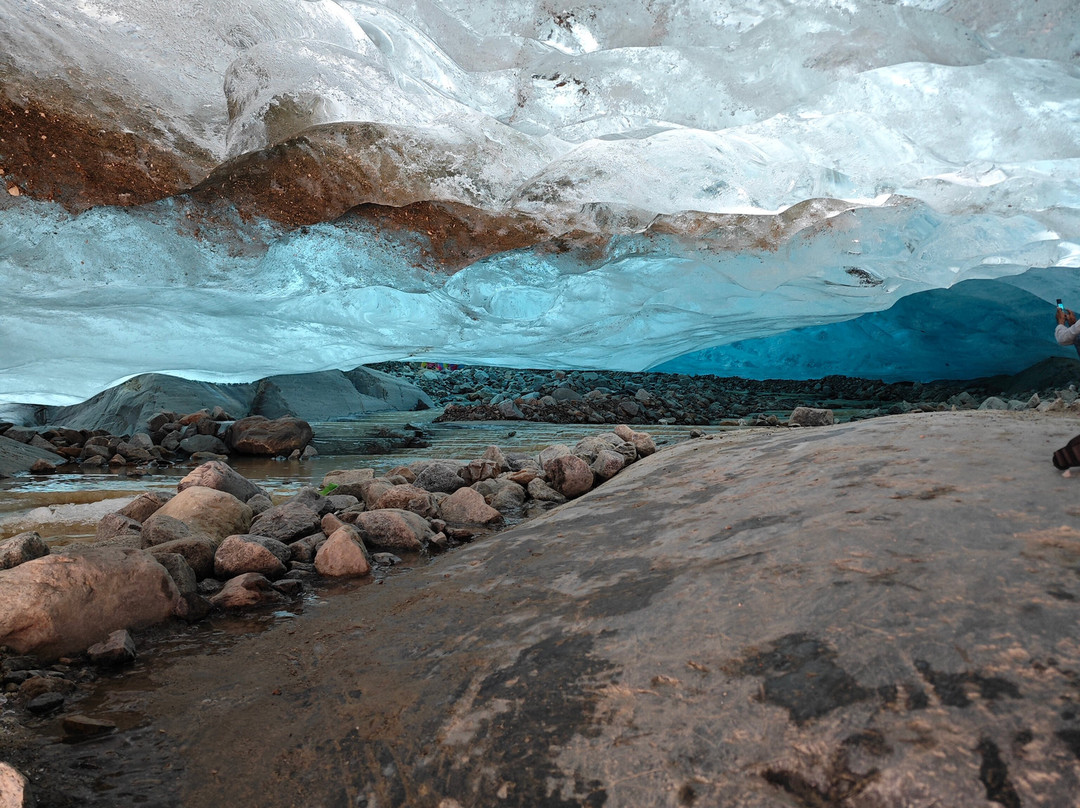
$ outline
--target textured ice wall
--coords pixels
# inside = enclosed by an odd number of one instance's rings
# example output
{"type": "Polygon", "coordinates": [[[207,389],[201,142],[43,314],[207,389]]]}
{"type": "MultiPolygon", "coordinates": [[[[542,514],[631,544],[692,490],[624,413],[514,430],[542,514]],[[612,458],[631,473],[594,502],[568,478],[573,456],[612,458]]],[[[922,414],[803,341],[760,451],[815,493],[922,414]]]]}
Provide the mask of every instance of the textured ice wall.
{"type": "Polygon", "coordinates": [[[0,14],[0,166],[8,193],[0,205],[0,399],[51,402],[80,399],[129,374],[164,370],[203,378],[240,379],[409,357],[535,366],[664,367],[763,376],[805,376],[839,372],[888,377],[960,377],[1012,370],[1055,350],[1047,301],[1080,296],[1080,35],[1074,0],[742,0],[638,0],[559,6],[537,0],[402,0],[388,3],[273,0],[173,4],[152,0],[19,1],[0,14]]]}

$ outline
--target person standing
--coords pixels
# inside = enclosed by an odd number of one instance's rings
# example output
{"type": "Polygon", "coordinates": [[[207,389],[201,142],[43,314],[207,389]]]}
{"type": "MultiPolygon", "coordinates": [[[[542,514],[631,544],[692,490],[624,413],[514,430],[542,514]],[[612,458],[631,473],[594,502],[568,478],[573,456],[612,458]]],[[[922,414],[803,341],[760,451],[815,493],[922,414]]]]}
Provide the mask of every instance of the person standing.
{"type": "Polygon", "coordinates": [[[1055,339],[1060,346],[1073,345],[1080,356],[1080,325],[1074,312],[1058,306],[1056,310],[1056,318],[1055,339]]]}

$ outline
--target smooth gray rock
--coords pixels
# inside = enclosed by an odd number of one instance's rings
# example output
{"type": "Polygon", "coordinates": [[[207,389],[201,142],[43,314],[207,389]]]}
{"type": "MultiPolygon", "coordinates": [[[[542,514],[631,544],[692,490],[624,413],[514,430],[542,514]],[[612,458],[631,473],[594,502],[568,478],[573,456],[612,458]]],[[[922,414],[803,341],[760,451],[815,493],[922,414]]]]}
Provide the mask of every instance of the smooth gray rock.
{"type": "Polygon", "coordinates": [[[431,462],[424,466],[422,470],[417,474],[414,485],[427,491],[434,492],[453,493],[466,484],[459,473],[460,464],[445,462],[431,462]]]}
{"type": "Polygon", "coordinates": [[[66,462],[64,458],[55,452],[36,448],[0,435],[0,478],[13,476],[18,473],[29,471],[36,461],[45,460],[54,465],[59,465],[66,462]]]}
{"type": "Polygon", "coordinates": [[[267,509],[252,520],[248,533],[272,538],[287,544],[305,536],[319,531],[321,522],[320,514],[303,502],[291,501],[267,509]]]}

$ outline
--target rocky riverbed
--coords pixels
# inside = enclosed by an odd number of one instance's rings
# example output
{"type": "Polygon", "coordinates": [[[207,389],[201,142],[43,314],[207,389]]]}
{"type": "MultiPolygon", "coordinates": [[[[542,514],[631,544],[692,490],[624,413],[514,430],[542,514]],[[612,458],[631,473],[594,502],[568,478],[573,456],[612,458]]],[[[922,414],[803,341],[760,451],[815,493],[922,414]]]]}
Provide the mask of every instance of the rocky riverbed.
{"type": "Polygon", "coordinates": [[[371,366],[382,373],[407,381],[423,390],[445,412],[439,420],[516,420],[600,424],[775,425],[786,422],[791,411],[800,406],[833,409],[843,421],[918,411],[928,412],[958,409],[1060,409],[1074,404],[1080,379],[1080,362],[1055,358],[1044,361],[1019,374],[964,381],[910,382],[886,383],[882,381],[839,376],[810,380],[760,380],[641,372],[541,371],[418,363],[385,363],[371,366]]]}
{"type": "Polygon", "coordinates": [[[188,654],[156,667],[139,699],[137,725],[74,745],[31,743],[17,757],[51,805],[111,805],[120,800],[159,805],[404,805],[433,808],[472,805],[723,805],[732,806],[1069,805],[1080,789],[1076,627],[1080,600],[1076,482],[1053,469],[1049,456],[1080,429],[1074,415],[1031,411],[914,413],[813,429],[752,430],[678,444],[644,458],[605,484],[541,516],[448,553],[383,585],[354,588],[207,654],[188,654]]]}

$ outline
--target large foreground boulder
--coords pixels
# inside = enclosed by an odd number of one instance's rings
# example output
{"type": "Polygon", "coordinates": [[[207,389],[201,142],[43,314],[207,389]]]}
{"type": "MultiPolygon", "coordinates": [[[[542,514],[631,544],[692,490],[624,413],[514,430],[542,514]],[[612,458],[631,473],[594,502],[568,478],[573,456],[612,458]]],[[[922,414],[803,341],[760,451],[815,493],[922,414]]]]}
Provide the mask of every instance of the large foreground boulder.
{"type": "Polygon", "coordinates": [[[35,559],[0,573],[0,645],[6,645],[21,653],[32,653],[47,658],[83,651],[118,629],[138,628],[160,622],[174,615],[182,602],[179,591],[167,571],[144,551],[101,547],[92,547],[65,554],[54,554],[35,559]]]}
{"type": "MultiPolygon", "coordinates": [[[[164,672],[146,710],[172,743],[158,753],[165,765],[183,748],[183,772],[168,773],[183,805],[293,806],[302,792],[304,804],[379,803],[403,793],[410,808],[461,806],[643,806],[751,808],[1016,808],[1075,806],[1080,788],[1080,642],[1080,530],[1075,513],[1079,482],[1056,473],[1049,454],[1076,434],[1075,420],[1007,412],[967,412],[880,418],[808,433],[798,430],[678,444],[630,466],[589,497],[305,613],[303,631],[282,626],[164,672]],[[264,753],[245,758],[245,777],[214,777],[231,751],[255,736],[264,753]],[[350,765],[324,768],[328,750],[340,750],[350,765]],[[181,692],[203,721],[178,708],[181,692]],[[284,677],[275,660],[300,672],[284,677]]],[[[124,754],[133,770],[148,752],[111,748],[97,756],[124,754]]]]}
{"type": "Polygon", "coordinates": [[[298,418],[286,417],[270,420],[262,416],[251,416],[235,422],[228,427],[225,434],[225,442],[230,450],[243,454],[269,456],[288,455],[295,450],[302,450],[312,441],[313,433],[310,424],[298,418]]]}

